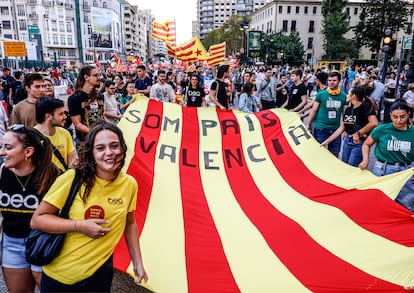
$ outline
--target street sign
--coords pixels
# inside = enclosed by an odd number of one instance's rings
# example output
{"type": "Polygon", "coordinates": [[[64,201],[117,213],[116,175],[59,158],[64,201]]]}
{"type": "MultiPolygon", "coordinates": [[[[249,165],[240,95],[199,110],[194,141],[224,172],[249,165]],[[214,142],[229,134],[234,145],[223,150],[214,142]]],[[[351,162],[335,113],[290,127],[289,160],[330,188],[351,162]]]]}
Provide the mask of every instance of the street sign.
{"type": "Polygon", "coordinates": [[[28,31],[29,35],[34,34],[38,34],[40,31],[38,26],[36,25],[28,25],[28,31]]]}
{"type": "Polygon", "coordinates": [[[24,42],[4,42],[4,49],[5,57],[25,57],[27,56],[26,47],[24,42]]]}
{"type": "Polygon", "coordinates": [[[412,40],[413,36],[411,35],[409,36],[404,36],[403,41],[403,48],[404,50],[408,50],[411,49],[412,45],[412,40]]]}

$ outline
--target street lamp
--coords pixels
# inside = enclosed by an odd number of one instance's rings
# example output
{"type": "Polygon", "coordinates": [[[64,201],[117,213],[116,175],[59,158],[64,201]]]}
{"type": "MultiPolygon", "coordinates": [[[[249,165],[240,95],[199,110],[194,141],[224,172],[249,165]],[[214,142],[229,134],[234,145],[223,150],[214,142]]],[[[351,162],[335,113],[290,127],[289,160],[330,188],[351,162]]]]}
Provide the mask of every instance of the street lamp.
{"type": "Polygon", "coordinates": [[[247,63],[248,59],[248,55],[247,40],[247,35],[246,31],[247,31],[249,27],[249,23],[247,19],[245,18],[241,24],[239,25],[239,29],[244,32],[243,33],[244,38],[243,41],[243,49],[244,51],[242,57],[243,63],[247,63]]]}
{"type": "Polygon", "coordinates": [[[283,67],[284,65],[284,53],[282,50],[280,53],[281,66],[283,67]]]}

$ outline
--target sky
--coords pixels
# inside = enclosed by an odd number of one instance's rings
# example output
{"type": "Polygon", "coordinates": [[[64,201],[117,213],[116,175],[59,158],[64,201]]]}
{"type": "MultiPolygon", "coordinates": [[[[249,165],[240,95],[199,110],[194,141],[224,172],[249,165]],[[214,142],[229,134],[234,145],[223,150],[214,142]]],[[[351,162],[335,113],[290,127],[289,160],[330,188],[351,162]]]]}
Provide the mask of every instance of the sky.
{"type": "Polygon", "coordinates": [[[138,9],[151,9],[151,13],[155,16],[155,21],[159,22],[163,22],[170,19],[176,19],[176,30],[177,44],[182,43],[187,41],[191,39],[192,27],[192,21],[196,19],[196,0],[180,0],[176,1],[166,0],[129,0],[131,5],[138,5],[138,9]]]}

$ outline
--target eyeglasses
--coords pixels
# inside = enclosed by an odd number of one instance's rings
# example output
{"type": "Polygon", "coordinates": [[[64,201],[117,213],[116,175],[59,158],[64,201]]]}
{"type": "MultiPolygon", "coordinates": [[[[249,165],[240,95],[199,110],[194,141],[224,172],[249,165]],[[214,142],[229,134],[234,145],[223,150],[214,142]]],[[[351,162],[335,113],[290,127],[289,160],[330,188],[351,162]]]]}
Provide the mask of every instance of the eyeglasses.
{"type": "Polygon", "coordinates": [[[96,74],[92,74],[89,76],[99,77],[102,75],[97,73],[96,74]]]}
{"type": "MultiPolygon", "coordinates": [[[[26,134],[29,139],[33,145],[39,145],[43,146],[45,139],[45,137],[38,131],[34,129],[33,128],[33,132],[29,132],[27,127],[25,125],[21,124],[14,124],[10,126],[9,125],[8,130],[11,131],[18,133],[26,134]]],[[[24,147],[26,147],[32,144],[29,144],[24,147]]]]}

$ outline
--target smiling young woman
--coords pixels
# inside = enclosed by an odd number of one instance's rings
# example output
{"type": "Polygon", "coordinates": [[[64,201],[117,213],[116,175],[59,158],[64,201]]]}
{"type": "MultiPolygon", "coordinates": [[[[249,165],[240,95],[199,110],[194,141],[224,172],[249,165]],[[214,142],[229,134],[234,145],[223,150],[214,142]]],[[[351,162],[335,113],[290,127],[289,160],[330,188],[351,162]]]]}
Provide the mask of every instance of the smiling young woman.
{"type": "Polygon", "coordinates": [[[62,208],[66,200],[61,194],[68,194],[75,174],[74,170],[70,170],[58,178],[46,195],[33,216],[31,223],[32,227],[51,233],[66,233],[65,239],[61,253],[49,264],[43,267],[44,273],[42,277],[41,292],[109,292],[111,287],[113,272],[112,254],[120,238],[124,235],[131,257],[137,282],[146,281],[147,276],[143,266],[134,211],[136,206],[137,184],[134,178],[120,171],[125,162],[126,146],[121,130],[111,123],[101,121],[93,125],[79,151],[79,161],[76,167],[81,174],[80,188],[71,207],[69,214],[69,219],[60,218],[55,215],[58,210],[62,208]]]}

